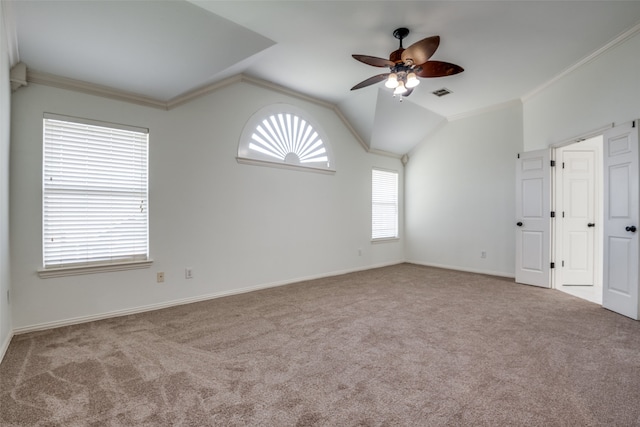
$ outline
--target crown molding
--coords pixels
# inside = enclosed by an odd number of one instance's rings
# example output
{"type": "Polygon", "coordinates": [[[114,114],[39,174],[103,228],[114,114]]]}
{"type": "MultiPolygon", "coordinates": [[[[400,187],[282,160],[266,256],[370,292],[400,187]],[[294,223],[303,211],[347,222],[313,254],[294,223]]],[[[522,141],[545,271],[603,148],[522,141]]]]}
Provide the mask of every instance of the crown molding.
{"type": "Polygon", "coordinates": [[[30,83],[40,84],[53,87],[75,91],[97,96],[128,102],[149,107],[167,110],[167,103],[148,97],[133,93],[118,90],[108,87],[46,73],[35,71],[27,69],[27,81],[30,83]]]}
{"type": "Polygon", "coordinates": [[[244,78],[242,74],[236,75],[211,84],[209,84],[173,98],[166,103],[166,109],[169,110],[178,107],[198,98],[239,82],[243,81],[244,78]]]}
{"type": "Polygon", "coordinates": [[[514,99],[504,102],[500,103],[458,114],[445,117],[447,122],[451,122],[495,111],[500,110],[511,107],[523,105],[521,99],[514,99]]]}
{"type": "Polygon", "coordinates": [[[402,158],[405,154],[400,155],[400,154],[393,153],[386,151],[373,148],[371,149],[366,149],[367,152],[371,154],[388,157],[396,159],[401,160],[402,158]]]}
{"type": "Polygon", "coordinates": [[[371,149],[356,131],[337,105],[301,93],[267,81],[242,74],[235,75],[225,79],[202,87],[173,98],[166,102],[134,93],[119,90],[105,86],[98,85],[82,81],[27,69],[27,82],[80,92],[88,94],[164,110],[170,110],[190,102],[196,99],[234,84],[244,82],[318,105],[333,111],[343,123],[365,151],[369,153],[400,159],[402,155],[380,150],[371,149]]]}
{"type": "Polygon", "coordinates": [[[17,33],[11,2],[5,1],[0,1],[0,9],[3,21],[7,43],[8,54],[9,58],[10,69],[20,62],[17,33]]]}
{"type": "Polygon", "coordinates": [[[334,109],[334,104],[310,96],[274,83],[264,80],[248,76],[244,74],[240,74],[242,82],[250,83],[256,86],[262,87],[312,103],[330,109],[334,109]]]}
{"type": "Polygon", "coordinates": [[[194,90],[174,98],[168,101],[164,101],[131,92],[123,91],[109,87],[47,73],[38,72],[38,71],[27,69],[27,82],[32,83],[39,84],[98,96],[164,110],[169,110],[187,103],[197,98],[243,80],[241,75],[234,76],[226,79],[194,90]]]}
{"type": "Polygon", "coordinates": [[[28,85],[27,78],[27,68],[25,64],[19,61],[15,66],[11,67],[10,71],[10,75],[11,91],[14,92],[21,87],[28,85]]]}
{"type": "Polygon", "coordinates": [[[551,86],[558,81],[601,56],[634,36],[640,32],[640,21],[638,23],[599,49],[584,58],[572,66],[566,69],[559,74],[549,80],[521,97],[521,101],[524,103],[528,101],[544,90],[551,86]]]}
{"type": "Polygon", "coordinates": [[[352,135],[357,140],[364,150],[368,152],[373,152],[370,148],[357,132],[345,116],[340,108],[334,105],[332,108],[336,114],[341,120],[348,129],[352,135]]]}

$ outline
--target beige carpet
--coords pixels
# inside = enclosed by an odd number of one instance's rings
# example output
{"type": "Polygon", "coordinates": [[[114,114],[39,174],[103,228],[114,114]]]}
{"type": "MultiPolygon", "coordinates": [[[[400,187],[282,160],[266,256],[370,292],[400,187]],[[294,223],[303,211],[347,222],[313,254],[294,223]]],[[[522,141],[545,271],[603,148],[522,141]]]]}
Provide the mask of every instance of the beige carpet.
{"type": "Polygon", "coordinates": [[[419,426],[640,426],[640,323],[557,291],[518,285],[511,280],[405,264],[318,280],[147,313],[17,336],[13,340],[0,369],[0,425],[5,426],[419,426]]]}

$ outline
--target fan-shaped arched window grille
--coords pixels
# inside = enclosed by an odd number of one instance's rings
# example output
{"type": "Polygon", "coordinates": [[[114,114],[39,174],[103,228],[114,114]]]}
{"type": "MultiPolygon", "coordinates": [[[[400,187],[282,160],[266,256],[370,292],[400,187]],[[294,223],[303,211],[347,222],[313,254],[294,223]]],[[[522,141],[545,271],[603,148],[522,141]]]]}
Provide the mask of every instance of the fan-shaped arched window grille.
{"type": "Polygon", "coordinates": [[[334,172],[335,170],[332,152],[325,135],[320,126],[316,123],[300,108],[287,104],[273,104],[261,109],[252,116],[246,124],[240,139],[238,151],[238,161],[246,163],[263,164],[299,169],[311,169],[319,171],[334,172]]]}

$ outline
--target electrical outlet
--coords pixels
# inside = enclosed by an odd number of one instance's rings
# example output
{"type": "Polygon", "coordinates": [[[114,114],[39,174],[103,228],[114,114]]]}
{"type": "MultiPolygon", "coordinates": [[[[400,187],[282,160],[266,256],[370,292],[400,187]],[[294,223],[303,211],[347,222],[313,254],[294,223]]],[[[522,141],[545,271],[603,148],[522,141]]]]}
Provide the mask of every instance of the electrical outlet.
{"type": "Polygon", "coordinates": [[[487,256],[487,252],[483,250],[482,252],[481,250],[481,258],[486,258],[487,256]]]}
{"type": "Polygon", "coordinates": [[[164,272],[158,272],[157,275],[157,283],[163,283],[165,279],[164,272]]]}
{"type": "Polygon", "coordinates": [[[193,277],[193,271],[191,267],[187,267],[186,269],[185,267],[185,278],[188,279],[192,279],[193,277]]]}

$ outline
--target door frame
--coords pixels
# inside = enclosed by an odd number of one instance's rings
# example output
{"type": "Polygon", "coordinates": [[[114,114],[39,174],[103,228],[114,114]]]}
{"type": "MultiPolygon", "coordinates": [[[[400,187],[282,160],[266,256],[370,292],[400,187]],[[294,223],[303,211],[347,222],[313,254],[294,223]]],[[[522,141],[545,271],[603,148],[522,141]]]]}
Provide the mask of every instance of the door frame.
{"type": "MultiPolygon", "coordinates": [[[[603,255],[600,267],[602,272],[602,307],[632,318],[636,320],[640,320],[640,316],[638,313],[640,306],[640,299],[637,279],[638,275],[638,265],[640,261],[637,257],[638,248],[633,249],[636,251],[632,256],[634,265],[627,268],[635,268],[630,281],[628,273],[626,277],[618,277],[627,283],[631,283],[635,287],[630,296],[637,299],[632,307],[613,304],[604,297],[611,296],[611,292],[607,293],[609,283],[606,279],[607,269],[611,267],[606,258],[611,254],[606,252],[607,244],[606,239],[611,228],[610,220],[626,219],[626,222],[633,222],[634,227],[627,226],[625,231],[635,233],[635,224],[639,222],[638,213],[639,206],[637,205],[639,196],[637,180],[638,172],[638,142],[639,132],[637,128],[640,121],[636,119],[632,121],[621,123],[619,127],[628,126],[631,128],[636,128],[635,132],[634,143],[635,148],[626,152],[633,152],[636,159],[627,161],[623,158],[621,165],[627,165],[631,162],[636,161],[635,168],[631,173],[626,175],[631,176],[631,183],[635,186],[630,197],[635,205],[635,214],[633,211],[628,218],[623,215],[628,211],[624,211],[614,218],[608,218],[604,216],[607,214],[607,207],[610,202],[608,198],[607,181],[606,177],[608,172],[605,168],[606,159],[608,154],[606,137],[611,135],[611,129],[616,127],[615,123],[602,127],[576,138],[553,144],[549,144],[548,148],[550,152],[551,159],[555,160],[556,155],[556,149],[568,145],[596,136],[603,135],[602,164],[602,191],[603,211],[601,215],[602,229],[602,238],[603,255]]],[[[556,231],[556,225],[554,220],[550,222],[549,240],[554,242],[549,249],[552,270],[555,262],[557,262],[555,248],[559,235],[556,231]]],[[[556,203],[556,198],[554,192],[550,192],[548,202],[551,206],[551,217],[555,219],[556,203]]],[[[557,174],[549,171],[547,177],[551,183],[551,189],[556,189],[557,183],[555,178],[557,174]]],[[[552,288],[558,289],[555,282],[556,275],[554,271],[549,277],[552,288]]],[[[618,201],[615,206],[622,208],[626,207],[623,200],[621,205],[618,201]]],[[[518,280],[518,264],[516,261],[516,283],[518,280]]],[[[618,256],[614,260],[627,259],[630,257],[618,256]]],[[[617,222],[614,229],[623,228],[617,222]]],[[[551,167],[555,166],[555,162],[551,160],[551,167]]],[[[637,236],[634,236],[636,243],[633,244],[637,246],[637,236]]],[[[529,151],[529,153],[534,153],[541,150],[529,151]]],[[[522,227],[522,222],[518,222],[517,225],[522,227]]],[[[516,203],[518,200],[518,193],[516,193],[516,203]]],[[[518,179],[515,180],[517,184],[516,189],[518,188],[518,179]]],[[[518,215],[517,206],[516,207],[516,216],[518,215]]],[[[630,179],[623,176],[622,179],[630,179]]],[[[516,247],[518,245],[516,236],[516,247]]]]}
{"type": "Polygon", "coordinates": [[[602,289],[603,253],[603,243],[602,238],[603,228],[603,189],[604,177],[602,173],[602,152],[603,142],[602,135],[608,127],[600,133],[589,137],[581,137],[553,146],[554,158],[558,159],[556,168],[553,172],[552,187],[553,198],[552,203],[553,209],[559,213],[555,216],[559,220],[552,228],[551,242],[556,266],[552,273],[552,287],[566,293],[602,305],[602,289]],[[579,151],[579,144],[600,137],[600,141],[593,142],[599,146],[593,148],[596,154],[594,175],[595,187],[594,191],[596,203],[594,221],[596,225],[594,240],[594,285],[589,287],[573,286],[563,286],[562,271],[563,244],[562,237],[562,215],[564,195],[562,189],[562,171],[561,150],[574,146],[579,151]]]}
{"type": "MultiPolygon", "coordinates": [[[[595,137],[602,136],[608,130],[615,127],[615,123],[609,123],[605,125],[571,138],[555,143],[549,145],[552,151],[552,159],[556,159],[556,153],[557,149],[569,146],[595,137]]],[[[556,261],[557,249],[557,242],[561,237],[557,231],[555,221],[553,221],[551,229],[551,250],[552,260],[556,261]]],[[[556,195],[556,171],[552,172],[552,196],[551,205],[554,212],[557,208],[556,195]]],[[[551,278],[551,288],[565,292],[567,291],[557,284],[559,283],[559,277],[556,277],[557,269],[554,269],[551,278]]],[[[597,265],[600,284],[602,284],[602,275],[604,264],[604,260],[603,255],[599,255],[599,265],[597,265]]],[[[600,221],[604,226],[604,221],[602,207],[598,207],[600,217],[600,221]]],[[[600,288],[600,297],[599,301],[591,301],[601,305],[602,303],[602,285],[600,288]]],[[[600,254],[602,254],[603,244],[602,238],[600,236],[600,254]]],[[[603,182],[597,185],[603,184],[604,177],[602,173],[598,179],[603,182]]],[[[600,227],[598,235],[602,236],[603,227],[600,227]]],[[[581,295],[574,295],[583,299],[588,299],[581,295]]],[[[602,163],[602,157],[599,162],[602,163]]],[[[602,192],[601,199],[604,194],[602,192]]]]}

